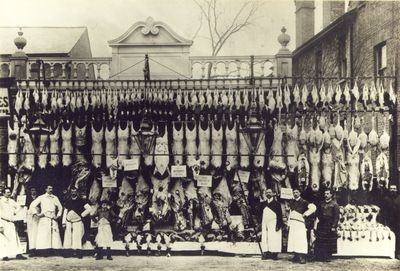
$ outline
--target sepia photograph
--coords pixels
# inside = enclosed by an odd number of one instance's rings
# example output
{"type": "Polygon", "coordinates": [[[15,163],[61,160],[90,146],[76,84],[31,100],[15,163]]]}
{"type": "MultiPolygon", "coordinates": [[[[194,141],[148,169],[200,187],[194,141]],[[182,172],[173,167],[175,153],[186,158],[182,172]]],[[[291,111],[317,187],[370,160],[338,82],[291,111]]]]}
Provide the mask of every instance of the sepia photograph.
{"type": "Polygon", "coordinates": [[[400,77],[400,1],[312,0],[0,0],[0,222],[0,270],[108,271],[155,270],[227,270],[231,271],[254,270],[344,270],[359,271],[400,270],[400,147],[397,93],[400,77]]]}

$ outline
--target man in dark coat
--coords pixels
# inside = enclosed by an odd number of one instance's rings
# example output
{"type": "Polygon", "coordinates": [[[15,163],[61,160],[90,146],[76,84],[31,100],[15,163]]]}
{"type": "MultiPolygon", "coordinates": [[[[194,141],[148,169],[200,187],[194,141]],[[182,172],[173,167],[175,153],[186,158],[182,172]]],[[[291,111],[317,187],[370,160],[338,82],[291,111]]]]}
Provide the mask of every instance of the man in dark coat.
{"type": "Polygon", "coordinates": [[[339,219],[339,206],[333,198],[333,194],[331,190],[326,190],[324,193],[324,200],[318,205],[317,212],[318,223],[316,232],[315,251],[317,260],[330,261],[333,254],[337,253],[337,227],[339,219]]]}

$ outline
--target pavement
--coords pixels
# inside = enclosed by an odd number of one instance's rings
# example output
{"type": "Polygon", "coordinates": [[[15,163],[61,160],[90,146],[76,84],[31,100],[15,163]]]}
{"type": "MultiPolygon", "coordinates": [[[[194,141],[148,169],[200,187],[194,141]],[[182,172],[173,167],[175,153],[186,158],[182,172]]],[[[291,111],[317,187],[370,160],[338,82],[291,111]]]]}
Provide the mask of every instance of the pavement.
{"type": "Polygon", "coordinates": [[[291,256],[287,254],[279,254],[279,261],[267,260],[262,260],[258,257],[222,256],[173,256],[169,257],[163,256],[113,256],[113,260],[95,260],[92,256],[87,256],[82,259],[57,257],[40,257],[30,258],[26,260],[18,260],[0,261],[0,270],[5,270],[9,271],[16,270],[53,270],[84,271],[88,270],[105,271],[125,271],[139,270],[144,271],[171,270],[175,271],[202,270],[217,270],[242,271],[247,270],[255,271],[259,270],[266,271],[270,270],[277,271],[295,270],[296,271],[338,270],[343,271],[349,270],[362,271],[400,270],[400,260],[385,258],[336,258],[331,262],[327,263],[317,262],[312,262],[305,264],[292,263],[290,260],[291,256]]]}

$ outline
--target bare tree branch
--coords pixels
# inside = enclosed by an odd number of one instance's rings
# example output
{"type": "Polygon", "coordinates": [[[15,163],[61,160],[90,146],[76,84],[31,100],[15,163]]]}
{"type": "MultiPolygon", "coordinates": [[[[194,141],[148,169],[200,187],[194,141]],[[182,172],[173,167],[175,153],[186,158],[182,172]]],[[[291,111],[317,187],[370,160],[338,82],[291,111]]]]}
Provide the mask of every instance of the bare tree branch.
{"type": "Polygon", "coordinates": [[[203,21],[203,13],[201,13],[200,16],[200,22],[199,26],[194,34],[191,39],[191,40],[195,40],[193,39],[197,38],[198,35],[202,27],[203,21]]]}

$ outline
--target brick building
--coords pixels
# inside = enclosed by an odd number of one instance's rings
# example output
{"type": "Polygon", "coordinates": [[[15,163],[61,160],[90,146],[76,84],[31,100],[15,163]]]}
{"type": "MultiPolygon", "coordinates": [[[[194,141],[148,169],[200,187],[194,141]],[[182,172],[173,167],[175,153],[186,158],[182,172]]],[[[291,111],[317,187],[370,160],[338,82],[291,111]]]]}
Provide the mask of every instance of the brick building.
{"type": "MultiPolygon", "coordinates": [[[[360,77],[395,76],[398,84],[400,78],[399,73],[400,65],[399,61],[400,35],[400,1],[350,1],[346,13],[344,1],[323,1],[323,29],[314,36],[314,14],[315,6],[314,1],[295,1],[296,9],[296,48],[293,53],[293,76],[303,78],[302,82],[309,83],[316,77],[351,78],[347,81],[353,85],[355,78],[360,77]]],[[[392,110],[393,120],[387,129],[391,129],[391,171],[394,175],[391,182],[396,184],[395,178],[399,171],[398,157],[400,153],[397,134],[400,130],[397,119],[398,105],[396,110],[392,110]]],[[[378,134],[383,131],[383,120],[380,113],[378,119],[378,134]]],[[[366,128],[367,132],[371,129],[367,116],[366,128]]],[[[362,82],[371,83],[372,79],[362,82]]],[[[384,84],[389,83],[386,79],[384,84]]],[[[351,115],[358,113],[354,111],[351,115]]],[[[323,82],[319,79],[318,83],[323,82]]]]}

